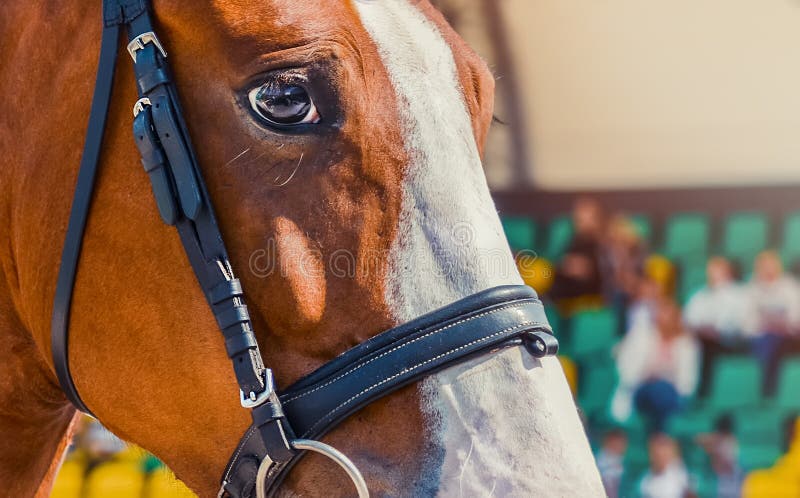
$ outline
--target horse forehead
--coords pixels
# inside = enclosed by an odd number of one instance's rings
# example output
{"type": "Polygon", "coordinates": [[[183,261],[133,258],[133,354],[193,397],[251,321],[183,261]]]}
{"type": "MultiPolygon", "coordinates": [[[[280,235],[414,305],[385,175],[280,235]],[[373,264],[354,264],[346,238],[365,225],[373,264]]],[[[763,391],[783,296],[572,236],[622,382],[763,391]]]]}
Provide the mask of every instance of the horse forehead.
{"type": "Polygon", "coordinates": [[[358,17],[353,11],[350,0],[211,0],[210,9],[213,16],[231,34],[236,37],[264,38],[269,39],[279,45],[291,46],[306,43],[336,33],[357,29],[359,25],[358,17]]]}

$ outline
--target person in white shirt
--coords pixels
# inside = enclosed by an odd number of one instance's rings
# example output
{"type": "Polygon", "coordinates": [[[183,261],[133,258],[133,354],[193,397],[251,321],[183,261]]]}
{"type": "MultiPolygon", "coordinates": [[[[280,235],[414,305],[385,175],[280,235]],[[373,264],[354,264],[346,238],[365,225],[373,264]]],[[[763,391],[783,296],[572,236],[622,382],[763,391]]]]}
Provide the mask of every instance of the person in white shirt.
{"type": "Polygon", "coordinates": [[[663,432],[667,419],[684,407],[686,399],[694,393],[699,376],[700,351],[696,339],[686,331],[682,323],[680,309],[674,301],[662,298],[657,305],[654,323],[642,321],[627,333],[618,348],[616,360],[620,381],[611,406],[612,416],[620,422],[626,422],[634,406],[646,418],[651,432],[663,432]]]}
{"type": "Polygon", "coordinates": [[[685,498],[692,494],[689,476],[681,457],[677,443],[667,435],[661,434],[656,434],[649,439],[648,446],[650,461],[650,468],[639,484],[639,490],[641,498],[685,498]]]}
{"type": "Polygon", "coordinates": [[[709,260],[706,267],[707,284],[691,296],[685,307],[684,320],[689,329],[697,335],[717,339],[721,341],[741,337],[744,319],[744,310],[747,299],[747,295],[744,287],[735,281],[732,267],[729,261],[722,257],[714,257],[709,260]]]}
{"type": "Polygon", "coordinates": [[[742,353],[748,350],[748,343],[743,337],[743,329],[747,307],[747,293],[745,287],[735,281],[731,263],[723,257],[713,257],[708,262],[706,268],[707,284],[691,296],[684,309],[684,322],[701,343],[702,355],[702,369],[700,387],[701,394],[707,392],[710,375],[710,367],[719,354],[742,353]]]}
{"type": "Polygon", "coordinates": [[[791,276],[784,274],[781,259],[775,251],[764,251],[756,259],[753,276],[747,287],[747,305],[743,325],[743,332],[750,339],[752,352],[762,364],[765,374],[765,388],[769,394],[773,387],[780,355],[788,351],[796,349],[798,333],[800,329],[800,284],[791,276]]]}

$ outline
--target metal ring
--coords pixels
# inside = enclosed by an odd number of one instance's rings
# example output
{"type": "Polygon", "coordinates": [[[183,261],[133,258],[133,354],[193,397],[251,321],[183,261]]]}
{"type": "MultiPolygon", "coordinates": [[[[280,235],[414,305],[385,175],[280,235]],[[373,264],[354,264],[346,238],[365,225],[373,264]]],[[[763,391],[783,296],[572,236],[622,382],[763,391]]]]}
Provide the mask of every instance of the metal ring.
{"type": "MultiPolygon", "coordinates": [[[[365,481],[360,471],[348,457],[338,450],[327,444],[313,440],[301,439],[291,440],[292,447],[296,449],[316,452],[325,456],[339,465],[347,474],[355,486],[358,493],[358,498],[369,498],[369,491],[365,481]]],[[[267,473],[273,462],[269,457],[265,457],[262,461],[258,470],[256,484],[257,498],[267,498],[267,491],[265,488],[267,473]]]]}

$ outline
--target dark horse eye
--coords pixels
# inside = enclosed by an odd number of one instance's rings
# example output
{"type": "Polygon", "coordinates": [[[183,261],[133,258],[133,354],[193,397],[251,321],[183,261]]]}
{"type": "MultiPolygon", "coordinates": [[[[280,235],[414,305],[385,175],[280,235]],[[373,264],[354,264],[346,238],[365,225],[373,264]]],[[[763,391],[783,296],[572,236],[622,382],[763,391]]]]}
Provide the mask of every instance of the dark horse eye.
{"type": "Polygon", "coordinates": [[[296,84],[289,84],[278,81],[272,81],[251,90],[248,96],[252,110],[269,123],[287,126],[319,122],[320,116],[311,97],[305,88],[296,84]]]}

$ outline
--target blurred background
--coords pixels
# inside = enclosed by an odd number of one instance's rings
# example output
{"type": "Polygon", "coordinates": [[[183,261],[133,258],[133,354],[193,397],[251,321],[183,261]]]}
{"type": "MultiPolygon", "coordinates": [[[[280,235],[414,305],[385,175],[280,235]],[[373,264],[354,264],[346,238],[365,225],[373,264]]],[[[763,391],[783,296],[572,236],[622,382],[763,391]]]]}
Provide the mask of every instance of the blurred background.
{"type": "MultiPolygon", "coordinates": [[[[434,0],[435,4],[493,69],[497,86],[495,117],[484,164],[507,235],[523,277],[548,302],[548,314],[561,344],[560,359],[578,403],[609,497],[800,498],[800,317],[800,134],[800,3],[793,0],[704,0],[578,2],[565,0],[434,0]]],[[[87,418],[55,486],[54,497],[193,497],[154,457],[117,439],[87,418]]]]}

